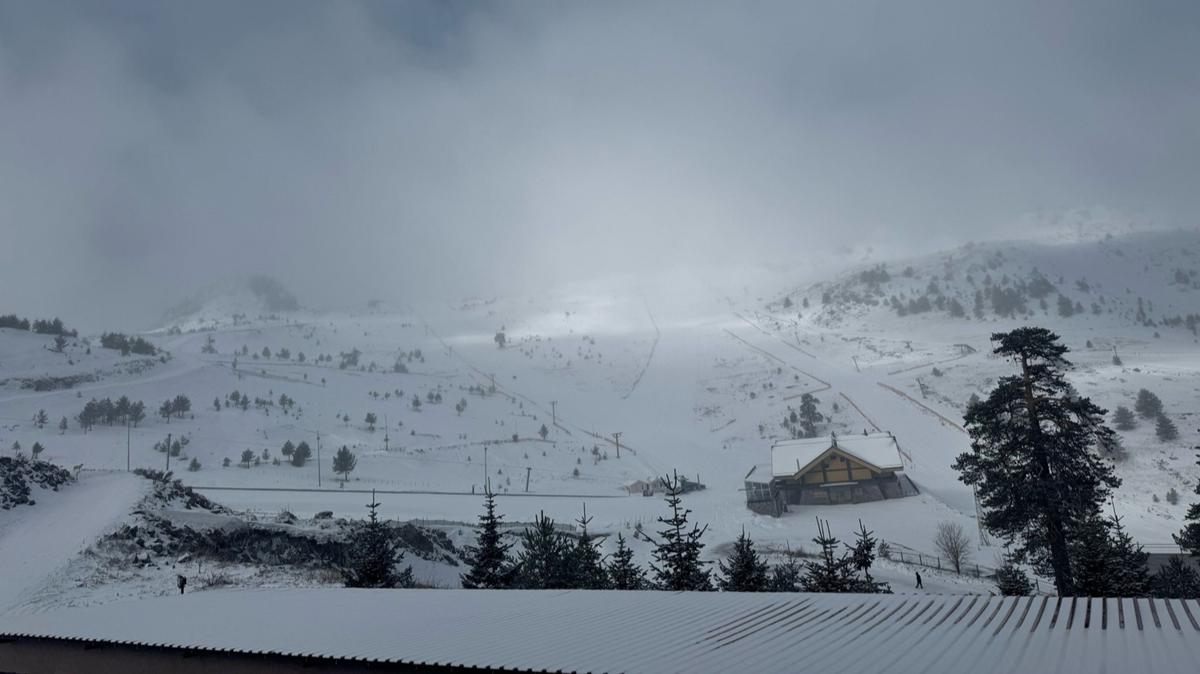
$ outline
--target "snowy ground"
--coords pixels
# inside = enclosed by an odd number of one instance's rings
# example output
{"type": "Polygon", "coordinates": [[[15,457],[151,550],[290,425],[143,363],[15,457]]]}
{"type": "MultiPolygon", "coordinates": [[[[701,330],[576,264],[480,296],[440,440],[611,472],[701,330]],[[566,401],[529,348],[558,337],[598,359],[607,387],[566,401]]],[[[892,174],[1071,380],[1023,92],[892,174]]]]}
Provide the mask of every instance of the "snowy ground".
{"type": "Polygon", "coordinates": [[[23,609],[40,591],[57,585],[58,577],[73,557],[88,546],[98,536],[114,527],[126,518],[145,490],[145,480],[123,473],[84,473],[77,482],[58,491],[38,490],[35,506],[23,506],[0,512],[0,566],[3,570],[3,581],[0,585],[0,613],[23,609]]]}
{"type": "MultiPolygon", "coordinates": [[[[970,393],[984,394],[1011,367],[987,354],[989,333],[1032,322],[1059,330],[1072,350],[1074,384],[1105,407],[1128,404],[1141,386],[1156,391],[1182,432],[1179,440],[1159,443],[1149,422],[1123,436],[1131,458],[1117,467],[1124,482],[1115,504],[1133,535],[1150,546],[1165,545],[1179,525],[1197,477],[1190,446],[1197,444],[1195,401],[1200,397],[1200,351],[1190,331],[1129,324],[1117,313],[1061,318],[1052,310],[1019,319],[955,319],[936,314],[900,317],[878,308],[832,321],[817,312],[781,308],[778,298],[790,292],[798,305],[813,279],[785,270],[716,286],[699,277],[671,276],[635,284],[622,280],[549,292],[540,297],[472,299],[448,305],[381,306],[370,310],[183,324],[215,330],[148,336],[171,354],[165,361],[126,358],[77,340],[63,355],[48,350],[49,338],[0,329],[0,448],[42,442],[47,460],[99,470],[125,469],[127,436],[131,466],[163,468],[167,458],[152,447],[169,433],[190,440],[171,468],[190,485],[213,488],[205,494],[236,509],[361,517],[369,489],[387,491],[380,496],[387,517],[439,521],[452,528],[475,521],[485,478],[501,493],[500,506],[510,521],[530,521],[540,510],[565,523],[580,517],[585,502],[594,530],[604,535],[654,529],[662,500],[624,495],[621,484],[676,470],[709,486],[685,500],[696,521],[709,525],[707,540],[714,556],[744,528],[769,550],[808,545],[820,517],[847,541],[861,519],[880,536],[915,551],[932,552],[933,531],[940,521],[957,521],[976,537],[974,502],[949,465],[969,444],[958,423],[970,393]],[[771,441],[785,436],[779,422],[804,392],[815,392],[829,421],[821,432],[892,431],[904,451],[905,472],[922,491],[918,497],[872,504],[795,509],[780,519],[755,515],[743,507],[742,478],[752,465],[768,460],[771,441]],[[56,429],[60,417],[73,418],[90,397],[123,396],[145,401],[150,416],[137,428],[56,429]],[[66,390],[38,392],[22,388],[18,378],[90,372],[95,378],[66,390]],[[285,439],[317,446],[322,454],[303,468],[273,464],[285,439]],[[332,452],[345,444],[358,455],[358,464],[343,488],[331,471],[332,452]],[[193,410],[183,418],[162,419],[153,414],[161,401],[179,393],[190,397],[193,410]],[[224,404],[233,390],[275,403],[244,411],[224,404]],[[358,367],[338,368],[340,352],[361,351],[358,367]],[[51,420],[42,430],[29,421],[42,408],[51,420]],[[259,465],[237,465],[246,448],[259,457],[259,465]],[[280,393],[297,401],[290,413],[279,409],[280,393]],[[1177,505],[1162,498],[1171,486],[1183,496],[1177,505]],[[493,337],[503,328],[508,346],[499,349],[493,337]],[[369,411],[379,418],[373,432],[363,420],[369,411]],[[1125,364],[1112,365],[1112,346],[1117,347],[1125,364]],[[183,469],[193,457],[201,464],[195,473],[183,469]],[[611,433],[622,432],[619,459],[611,433]],[[202,352],[210,336],[217,353],[202,352]]],[[[1163,281],[1156,304],[1186,313],[1198,298],[1163,281]]],[[[978,591],[974,579],[925,577],[928,589],[978,591]]],[[[908,566],[880,573],[900,591],[914,586],[908,566]]],[[[1116,295],[1120,278],[1100,278],[1102,270],[1089,272],[1093,285],[1116,295]]],[[[999,549],[977,544],[974,561],[994,566],[999,549]]],[[[117,477],[90,483],[111,485],[114,503],[123,498],[117,477]]],[[[1131,246],[1127,255],[1143,254],[1148,270],[1157,253],[1131,246]]],[[[1140,279],[1136,292],[1153,296],[1154,284],[1140,279]]],[[[0,596],[14,602],[26,591],[5,588],[0,596]]],[[[453,574],[430,571],[431,580],[453,582],[453,574]]],[[[27,515],[3,514],[10,528],[27,515]]],[[[1005,264],[1029,264],[1010,251],[1005,264]]],[[[14,544],[0,526],[0,546],[14,544]]],[[[648,560],[645,543],[637,542],[643,564],[648,560]]]]}

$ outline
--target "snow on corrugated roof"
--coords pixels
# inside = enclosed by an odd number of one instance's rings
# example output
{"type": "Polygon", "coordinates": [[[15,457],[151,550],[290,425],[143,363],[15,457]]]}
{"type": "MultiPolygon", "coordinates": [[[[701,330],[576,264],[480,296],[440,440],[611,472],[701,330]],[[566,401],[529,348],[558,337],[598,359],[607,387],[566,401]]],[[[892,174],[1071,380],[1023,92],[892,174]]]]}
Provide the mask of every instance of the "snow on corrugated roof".
{"type": "Polygon", "coordinates": [[[165,647],[428,665],[571,672],[669,672],[788,671],[922,673],[955,672],[1195,672],[1200,666],[1200,604],[1197,600],[1012,598],[962,595],[835,595],[784,593],[672,593],[662,592],[282,589],[217,591],[0,618],[0,636],[51,638],[165,647]]]}
{"type": "MultiPolygon", "coordinates": [[[[889,433],[876,433],[867,435],[848,434],[836,436],[836,443],[839,449],[881,469],[903,469],[896,439],[889,433]]],[[[774,476],[791,476],[810,463],[831,447],[835,440],[834,436],[819,437],[781,441],[772,446],[772,472],[774,476]]]]}

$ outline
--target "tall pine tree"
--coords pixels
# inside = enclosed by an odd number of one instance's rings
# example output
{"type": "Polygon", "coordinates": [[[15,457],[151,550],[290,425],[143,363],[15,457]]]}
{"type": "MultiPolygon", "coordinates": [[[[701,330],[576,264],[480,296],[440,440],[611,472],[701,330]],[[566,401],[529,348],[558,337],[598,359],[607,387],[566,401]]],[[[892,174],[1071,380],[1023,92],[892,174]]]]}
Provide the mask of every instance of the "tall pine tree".
{"type": "Polygon", "coordinates": [[[659,517],[658,521],[666,526],[659,532],[660,540],[656,541],[653,553],[654,563],[650,564],[659,589],[677,591],[711,591],[710,571],[705,567],[708,563],[701,560],[700,555],[704,545],[700,540],[708,527],[700,528],[694,524],[689,531],[687,516],[691,511],[682,507],[683,481],[674,473],[671,479],[661,478],[661,483],[665,490],[665,498],[671,510],[671,517],[659,517]]]}
{"type": "Polygon", "coordinates": [[[411,567],[406,567],[400,574],[395,572],[395,563],[403,557],[394,541],[386,524],[378,519],[377,513],[378,503],[372,490],[372,503],[367,505],[369,512],[368,520],[359,526],[350,537],[349,546],[349,563],[343,574],[346,587],[359,588],[384,588],[411,587],[413,583],[411,567]]]}
{"type": "Polygon", "coordinates": [[[522,532],[521,539],[522,548],[517,558],[517,586],[523,589],[561,589],[574,587],[573,550],[564,537],[555,527],[554,521],[543,513],[539,513],[532,527],[528,527],[522,532]]]}
{"type": "Polygon", "coordinates": [[[850,550],[851,565],[861,576],[854,582],[854,591],[864,593],[891,593],[890,585],[885,582],[875,581],[871,575],[870,570],[876,558],[877,548],[877,540],[859,519],[859,530],[856,534],[856,541],[850,550]]]}
{"type": "Polygon", "coordinates": [[[468,572],[460,576],[463,587],[469,589],[495,589],[506,588],[511,585],[515,574],[515,568],[507,555],[512,543],[505,543],[499,530],[499,524],[503,516],[495,514],[495,504],[494,495],[489,488],[485,490],[485,511],[479,518],[476,546],[466,548],[466,562],[470,567],[468,572]]]}
{"type": "Polygon", "coordinates": [[[645,589],[646,585],[645,572],[634,562],[633,551],[627,545],[622,535],[618,533],[617,542],[617,547],[607,568],[607,574],[611,589],[622,590],[636,590],[645,589]]]}
{"type": "Polygon", "coordinates": [[[845,593],[853,591],[854,576],[851,558],[846,555],[838,555],[840,541],[832,535],[827,524],[817,519],[818,535],[812,540],[820,548],[820,554],[817,560],[804,562],[804,572],[800,579],[800,586],[803,592],[845,593]]]}
{"type": "Polygon", "coordinates": [[[722,591],[737,592],[762,592],[768,590],[768,565],[758,554],[743,527],[741,534],[735,542],[733,550],[727,561],[719,561],[720,576],[717,581],[718,586],[722,591]]]}
{"type": "Polygon", "coordinates": [[[587,527],[591,520],[586,514],[585,505],[583,515],[577,522],[581,528],[581,532],[575,544],[572,557],[573,586],[580,589],[606,589],[609,585],[608,574],[604,566],[602,557],[596,541],[589,533],[587,527]]]}
{"type": "Polygon", "coordinates": [[[1120,483],[1109,464],[1095,450],[1113,434],[1104,424],[1104,411],[1074,391],[1062,374],[1071,365],[1063,356],[1067,351],[1055,334],[1043,328],[1027,327],[993,335],[995,354],[1012,359],[1020,369],[1019,374],[1002,378],[987,399],[967,410],[965,418],[974,451],[959,455],[954,465],[963,482],[976,488],[984,511],[983,522],[988,529],[1014,544],[1016,561],[1029,560],[1052,571],[1058,593],[1065,597],[1075,593],[1069,541],[1075,530],[1099,515],[1101,504],[1120,483]]]}

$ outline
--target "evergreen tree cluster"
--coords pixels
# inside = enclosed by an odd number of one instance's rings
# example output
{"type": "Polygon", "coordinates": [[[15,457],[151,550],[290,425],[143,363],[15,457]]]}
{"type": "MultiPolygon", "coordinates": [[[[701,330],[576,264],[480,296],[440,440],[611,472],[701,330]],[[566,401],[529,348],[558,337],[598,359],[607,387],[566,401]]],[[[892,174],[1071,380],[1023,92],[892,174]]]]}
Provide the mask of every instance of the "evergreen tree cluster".
{"type": "Polygon", "coordinates": [[[191,401],[186,395],[180,394],[173,398],[165,400],[160,406],[158,411],[160,416],[169,421],[170,417],[183,418],[191,409],[191,401]]]}
{"type": "Polygon", "coordinates": [[[45,335],[55,335],[67,337],[78,337],[78,330],[67,329],[62,320],[56,317],[52,319],[38,319],[31,321],[27,318],[21,318],[14,314],[0,315],[0,328],[8,328],[18,330],[29,331],[45,335]]]}
{"type": "Polygon", "coordinates": [[[287,439],[281,447],[280,452],[294,467],[303,467],[313,454],[311,447],[303,440],[298,445],[287,439]]]}
{"type": "MultiPolygon", "coordinates": [[[[87,431],[92,429],[96,424],[101,423],[110,426],[117,424],[123,425],[127,423],[135,427],[146,418],[145,406],[142,401],[132,401],[125,395],[115,401],[109,398],[90,400],[76,417],[77,422],[82,430],[87,431]]],[[[65,430],[65,417],[60,423],[60,430],[65,430]]]]}
{"type": "Polygon", "coordinates": [[[607,562],[601,554],[597,540],[588,532],[589,518],[586,514],[576,521],[581,534],[573,537],[559,530],[552,519],[541,512],[519,535],[516,555],[510,553],[517,543],[506,541],[500,529],[503,516],[496,513],[495,496],[490,490],[485,493],[484,512],[480,516],[475,545],[466,548],[467,571],[460,576],[464,589],[588,589],[696,591],[785,592],[801,591],[890,593],[888,584],[876,581],[870,574],[879,541],[861,523],[856,542],[843,550],[840,542],[828,534],[827,526],[818,521],[819,535],[815,540],[822,548],[820,559],[802,564],[791,554],[773,568],[763,559],[744,530],[736,541],[730,555],[719,563],[715,580],[706,561],[700,560],[706,528],[688,523],[689,510],[682,506],[683,480],[675,474],[662,480],[670,515],[657,519],[663,525],[656,540],[651,539],[653,561],[648,572],[638,566],[624,536],[618,533],[615,550],[607,562]]]}
{"type": "Polygon", "coordinates": [[[156,355],[158,350],[154,345],[142,337],[136,336],[131,337],[121,333],[102,333],[100,343],[103,348],[121,351],[122,355],[136,354],[141,355],[156,355]]]}

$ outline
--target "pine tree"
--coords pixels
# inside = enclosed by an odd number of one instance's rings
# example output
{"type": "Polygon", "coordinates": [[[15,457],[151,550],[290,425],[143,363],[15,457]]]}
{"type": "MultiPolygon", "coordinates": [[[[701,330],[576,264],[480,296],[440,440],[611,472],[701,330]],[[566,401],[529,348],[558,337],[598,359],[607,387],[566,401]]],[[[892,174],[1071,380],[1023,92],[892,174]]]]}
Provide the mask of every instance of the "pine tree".
{"type": "Polygon", "coordinates": [[[660,481],[665,490],[665,499],[671,510],[671,517],[660,517],[656,519],[666,527],[659,532],[660,540],[655,542],[653,557],[655,561],[651,566],[658,589],[674,591],[712,591],[710,571],[704,567],[710,562],[701,561],[700,556],[704,544],[700,541],[707,528],[694,525],[688,530],[688,515],[691,511],[681,506],[683,483],[675,473],[670,480],[664,477],[660,481]]]}
{"type": "Polygon", "coordinates": [[[522,549],[517,558],[517,586],[523,589],[557,589],[573,587],[573,550],[567,543],[564,536],[555,529],[553,519],[540,512],[532,527],[526,527],[521,536],[522,549]]]}
{"type": "Polygon", "coordinates": [[[1152,579],[1151,587],[1152,595],[1156,597],[1194,599],[1200,597],[1200,573],[1194,563],[1176,555],[1171,557],[1166,565],[1159,569],[1152,579]]]}
{"type": "Polygon", "coordinates": [[[580,525],[581,533],[576,541],[572,555],[571,563],[572,569],[572,587],[583,589],[605,589],[609,587],[609,580],[598,545],[598,541],[589,534],[587,527],[591,520],[586,514],[586,505],[583,516],[575,521],[580,525]]]}
{"type": "Polygon", "coordinates": [[[720,576],[716,582],[721,591],[738,592],[762,592],[768,590],[768,565],[758,554],[743,527],[742,532],[735,542],[733,550],[727,561],[719,561],[720,576]]]}
{"type": "Polygon", "coordinates": [[[827,524],[817,519],[818,533],[813,542],[822,550],[817,560],[804,562],[804,572],[800,579],[801,591],[810,592],[844,593],[853,591],[853,579],[852,562],[850,556],[837,554],[841,542],[831,534],[827,524]]]}
{"type": "Polygon", "coordinates": [[[348,478],[349,474],[353,471],[356,466],[356,456],[349,450],[347,446],[343,445],[335,454],[333,461],[333,469],[336,474],[342,474],[344,483],[348,478]]]}
{"type": "Polygon", "coordinates": [[[1111,596],[1120,597],[1144,597],[1150,591],[1151,581],[1148,566],[1149,553],[1145,552],[1124,529],[1120,522],[1120,518],[1114,515],[1110,539],[1114,560],[1114,569],[1110,583],[1111,596]]]}
{"type": "Polygon", "coordinates": [[[1128,408],[1124,406],[1118,406],[1115,411],[1113,417],[1114,425],[1117,430],[1126,431],[1133,430],[1136,426],[1136,418],[1133,412],[1128,408]]]}
{"type": "Polygon", "coordinates": [[[60,431],[60,435],[65,433],[69,426],[68,420],[66,416],[63,416],[60,421],[58,427],[60,431]]]}
{"type": "Polygon", "coordinates": [[[1178,438],[1178,430],[1175,424],[1164,414],[1160,414],[1156,422],[1155,434],[1158,439],[1165,442],[1174,440],[1178,438]]]}
{"type": "Polygon", "coordinates": [[[637,590],[644,589],[646,585],[645,572],[633,561],[633,551],[627,546],[623,535],[618,534],[617,541],[617,547],[607,568],[607,573],[611,589],[620,590],[637,590]]]}
{"type": "Polygon", "coordinates": [[[466,548],[466,561],[470,571],[460,576],[463,587],[469,589],[497,589],[510,587],[516,571],[507,555],[512,544],[503,542],[498,523],[504,517],[495,513],[494,495],[489,488],[485,490],[485,511],[479,518],[476,546],[466,548]]]}
{"type": "Polygon", "coordinates": [[[1016,565],[1010,558],[996,571],[995,580],[998,589],[1002,596],[1027,596],[1033,593],[1034,587],[1027,573],[1016,565]]]}
{"type": "MultiPolygon", "coordinates": [[[[1173,536],[1177,544],[1194,556],[1200,556],[1200,500],[1189,505],[1185,520],[1185,524],[1179,533],[1173,536]]],[[[1196,464],[1200,467],[1200,446],[1196,446],[1197,458],[1196,464]]],[[[1200,497],[1200,482],[1197,482],[1193,492],[1200,497]]]]}
{"type": "Polygon", "coordinates": [[[312,455],[312,451],[309,445],[305,441],[301,441],[294,449],[290,458],[291,464],[296,467],[303,467],[312,455]]]}
{"type": "Polygon", "coordinates": [[[44,409],[40,409],[35,415],[33,419],[34,423],[37,427],[37,428],[42,429],[48,422],[48,415],[44,409]]]}
{"type": "Polygon", "coordinates": [[[44,451],[44,447],[40,443],[35,441],[31,448],[31,455],[33,460],[37,461],[40,455],[44,451]]]}
{"type": "Polygon", "coordinates": [[[859,519],[859,530],[856,534],[856,541],[850,550],[850,564],[861,577],[856,579],[852,591],[863,593],[891,593],[890,586],[885,582],[875,581],[871,575],[870,570],[876,558],[877,540],[871,531],[867,530],[864,524],[859,519]]]}
{"type": "Polygon", "coordinates": [[[815,437],[817,433],[817,424],[824,420],[823,415],[818,411],[817,406],[819,400],[811,394],[807,393],[802,395],[799,411],[799,420],[803,433],[804,437],[815,437]]]}
{"type": "Polygon", "coordinates": [[[350,560],[344,574],[345,586],[353,588],[384,588],[411,587],[413,583],[411,566],[400,573],[395,573],[395,565],[403,556],[391,535],[389,527],[378,519],[377,512],[379,505],[372,489],[372,502],[367,505],[369,512],[368,520],[355,529],[348,543],[350,560]]]}
{"type": "Polygon", "coordinates": [[[1070,544],[1073,581],[1073,591],[1080,596],[1097,597],[1105,597],[1112,595],[1110,574],[1115,570],[1115,558],[1109,536],[1108,523],[1099,517],[1095,517],[1075,527],[1070,544]]]}
{"type": "Polygon", "coordinates": [[[953,465],[963,482],[976,488],[984,512],[983,523],[991,531],[1017,546],[1014,553],[1017,562],[1031,558],[1036,565],[1047,565],[1053,573],[1059,596],[1073,595],[1069,541],[1074,529],[1098,515],[1111,490],[1121,485],[1109,462],[1102,459],[1094,448],[1105,443],[1113,432],[1103,424],[1104,411],[1074,391],[1062,373],[1070,364],[1063,356],[1067,351],[1054,333],[1042,328],[1027,327],[992,335],[996,354],[1014,359],[1021,373],[1001,378],[987,399],[967,411],[965,418],[974,451],[961,454],[953,465]]]}
{"type": "Polygon", "coordinates": [[[1151,419],[1156,418],[1162,414],[1162,404],[1160,399],[1153,393],[1144,388],[1139,390],[1135,404],[1135,409],[1142,418],[1151,419]]]}
{"type": "Polygon", "coordinates": [[[798,591],[801,579],[802,567],[795,557],[789,551],[784,560],[772,568],[769,584],[769,590],[775,592],[794,592],[798,591]]]}

